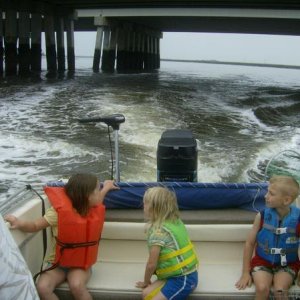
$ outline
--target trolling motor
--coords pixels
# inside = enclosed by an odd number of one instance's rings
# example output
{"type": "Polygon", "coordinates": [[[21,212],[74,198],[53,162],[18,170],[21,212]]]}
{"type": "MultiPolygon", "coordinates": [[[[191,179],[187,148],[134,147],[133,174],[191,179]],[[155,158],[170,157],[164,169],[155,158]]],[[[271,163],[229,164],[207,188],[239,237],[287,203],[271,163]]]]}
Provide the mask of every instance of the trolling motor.
{"type": "Polygon", "coordinates": [[[112,127],[114,131],[115,154],[115,179],[116,181],[120,181],[119,157],[119,149],[118,136],[118,132],[120,128],[120,124],[125,122],[125,118],[124,115],[120,114],[113,114],[111,115],[102,117],[94,118],[89,118],[79,119],[80,124],[81,123],[95,123],[100,122],[112,127]]]}

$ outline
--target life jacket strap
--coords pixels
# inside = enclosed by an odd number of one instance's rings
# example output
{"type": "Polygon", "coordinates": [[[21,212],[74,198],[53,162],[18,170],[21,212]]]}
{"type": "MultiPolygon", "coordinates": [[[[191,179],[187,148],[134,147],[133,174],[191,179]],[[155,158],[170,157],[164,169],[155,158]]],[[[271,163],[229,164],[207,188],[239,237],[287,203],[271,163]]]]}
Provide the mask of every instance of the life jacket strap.
{"type": "Polygon", "coordinates": [[[153,290],[145,297],[145,300],[152,300],[161,290],[165,284],[165,281],[164,283],[153,290]]]}
{"type": "Polygon", "coordinates": [[[261,243],[258,243],[258,246],[263,249],[266,254],[274,254],[272,255],[278,254],[282,255],[292,253],[297,253],[298,251],[298,247],[283,249],[285,248],[270,248],[266,245],[261,243]]]}
{"type": "Polygon", "coordinates": [[[193,249],[193,245],[190,241],[189,244],[186,246],[180,249],[173,251],[170,253],[160,256],[159,259],[161,261],[169,259],[174,257],[177,256],[181,255],[192,249],[193,249]]]}
{"type": "Polygon", "coordinates": [[[197,264],[198,261],[196,256],[194,252],[190,257],[177,264],[173,266],[168,267],[159,269],[156,270],[156,274],[159,275],[161,275],[173,272],[178,270],[192,263],[197,264]]]}
{"type": "Polygon", "coordinates": [[[296,253],[298,252],[298,248],[290,248],[286,249],[282,248],[268,248],[267,246],[260,243],[259,242],[259,246],[267,253],[274,255],[280,255],[280,260],[281,266],[286,266],[287,264],[287,260],[286,255],[290,253],[296,253]]]}
{"type": "Polygon", "coordinates": [[[264,228],[272,232],[277,235],[289,233],[294,233],[297,231],[293,228],[285,227],[277,228],[269,224],[264,223],[263,225],[263,229],[264,228]]]}
{"type": "MultiPolygon", "coordinates": [[[[57,246],[58,245],[61,247],[60,252],[61,257],[62,255],[64,250],[67,249],[73,248],[86,247],[93,246],[98,244],[100,240],[96,241],[87,242],[79,243],[64,243],[62,242],[56,237],[57,246]]],[[[51,270],[56,268],[59,264],[59,258],[52,266],[46,269],[42,270],[38,273],[34,275],[34,282],[38,276],[43,273],[51,270]]]]}
{"type": "Polygon", "coordinates": [[[277,254],[284,255],[290,253],[294,253],[298,251],[298,248],[291,248],[287,249],[279,248],[269,248],[269,253],[272,254],[277,254]]]}
{"type": "Polygon", "coordinates": [[[64,249],[66,249],[84,247],[94,246],[98,244],[100,240],[87,242],[75,243],[65,243],[61,241],[57,238],[56,239],[57,245],[58,245],[64,249]]]}

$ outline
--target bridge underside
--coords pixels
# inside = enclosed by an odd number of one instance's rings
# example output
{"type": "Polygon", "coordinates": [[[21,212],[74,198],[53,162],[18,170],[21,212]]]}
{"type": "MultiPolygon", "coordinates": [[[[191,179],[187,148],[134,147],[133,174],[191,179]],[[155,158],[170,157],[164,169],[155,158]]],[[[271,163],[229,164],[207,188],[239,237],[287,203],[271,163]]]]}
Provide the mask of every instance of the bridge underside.
{"type": "MultiPolygon", "coordinates": [[[[261,18],[223,17],[190,17],[170,16],[158,17],[160,16],[142,17],[134,17],[107,17],[108,20],[116,21],[120,23],[130,23],[154,29],[163,32],[187,32],[230,33],[261,34],[288,35],[300,35],[300,19],[276,19],[271,18],[265,19],[261,18]]],[[[95,31],[94,19],[90,17],[80,17],[75,22],[75,31],[95,31]]]]}
{"type": "Polygon", "coordinates": [[[41,4],[46,5],[60,6],[61,8],[76,9],[87,9],[110,8],[149,8],[153,7],[158,8],[192,7],[221,8],[243,8],[266,9],[300,9],[300,1],[296,0],[276,0],[272,1],[268,0],[225,0],[221,1],[217,0],[149,0],[138,0],[134,1],[130,0],[20,0],[6,0],[6,2],[15,3],[22,2],[33,6],[41,4]]]}
{"type": "Polygon", "coordinates": [[[187,0],[177,1],[165,0],[161,1],[139,0],[135,1],[125,0],[0,0],[0,75],[4,72],[4,63],[6,75],[14,75],[18,72],[25,74],[31,71],[37,72],[41,71],[41,32],[45,31],[47,66],[48,72],[65,71],[65,59],[68,64],[68,71],[75,71],[74,31],[97,31],[93,67],[94,71],[98,71],[100,64],[103,71],[153,70],[159,68],[160,54],[160,40],[163,32],[194,32],[293,35],[300,35],[300,0],[220,0],[187,0]],[[65,51],[67,55],[67,61],[65,57],[65,51]]]}
{"type": "Polygon", "coordinates": [[[138,0],[134,1],[128,0],[1,0],[0,9],[14,9],[18,11],[28,11],[32,13],[36,12],[45,15],[68,15],[77,9],[79,18],[74,20],[75,31],[96,31],[93,17],[100,16],[110,18],[122,22],[128,22],[163,32],[207,32],[230,33],[276,34],[281,35],[300,35],[300,0],[225,0],[221,1],[217,0],[183,0],[179,1],[165,0],[138,0]]]}

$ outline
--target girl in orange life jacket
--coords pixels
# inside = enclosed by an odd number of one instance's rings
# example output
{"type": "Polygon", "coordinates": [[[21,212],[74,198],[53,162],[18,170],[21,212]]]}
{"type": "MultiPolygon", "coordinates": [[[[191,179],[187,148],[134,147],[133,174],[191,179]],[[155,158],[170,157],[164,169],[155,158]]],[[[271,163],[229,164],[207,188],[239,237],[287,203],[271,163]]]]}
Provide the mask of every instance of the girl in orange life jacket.
{"type": "Polygon", "coordinates": [[[153,187],[146,191],[144,197],[144,215],[149,221],[149,226],[147,232],[149,255],[145,270],[144,280],[136,283],[136,287],[143,288],[143,299],[164,300],[168,299],[179,300],[184,300],[196,288],[198,281],[198,262],[194,248],[190,240],[186,229],[179,217],[176,195],[166,188],[160,187],[153,187]],[[157,280],[153,282],[150,281],[153,274],[157,275],[157,280]]]}
{"type": "Polygon", "coordinates": [[[12,215],[8,215],[4,218],[10,223],[12,228],[19,229],[25,232],[35,232],[45,228],[51,226],[54,239],[52,252],[45,261],[50,265],[57,263],[58,267],[45,272],[40,275],[37,284],[37,289],[41,299],[59,299],[54,293],[56,286],[67,280],[72,294],[75,299],[93,299],[85,286],[91,274],[91,265],[95,260],[99,240],[91,241],[92,246],[84,248],[80,247],[76,248],[77,253],[69,249],[64,249],[64,251],[58,251],[59,247],[64,247],[64,239],[73,238],[71,233],[75,231],[75,234],[81,242],[80,232],[92,232],[96,226],[99,232],[98,239],[100,238],[104,216],[104,208],[102,203],[107,192],[114,189],[118,189],[111,180],[104,181],[102,189],[100,183],[95,175],[89,174],[76,174],[71,177],[65,187],[50,188],[50,190],[45,190],[52,205],[46,212],[44,216],[34,221],[29,221],[21,220],[12,215]],[[85,250],[91,248],[88,257],[82,258],[82,249],[85,250]],[[56,245],[55,239],[59,241],[60,245],[56,245]],[[93,224],[90,229],[88,224],[93,224]],[[84,230],[80,230],[83,225],[84,230]],[[76,258],[68,258],[72,256],[76,258]]]}

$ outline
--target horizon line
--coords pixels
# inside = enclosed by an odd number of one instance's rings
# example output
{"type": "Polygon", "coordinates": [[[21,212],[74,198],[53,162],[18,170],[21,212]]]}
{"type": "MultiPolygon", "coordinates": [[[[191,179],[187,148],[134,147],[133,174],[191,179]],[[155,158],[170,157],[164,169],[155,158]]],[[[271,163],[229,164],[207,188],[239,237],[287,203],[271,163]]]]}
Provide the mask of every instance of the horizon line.
{"type": "MultiPolygon", "coordinates": [[[[187,59],[176,59],[162,58],[159,60],[164,61],[184,62],[195,63],[215,64],[234,65],[240,65],[249,66],[264,67],[283,68],[296,69],[300,69],[300,65],[290,65],[282,64],[262,63],[242,62],[223,61],[215,60],[207,60],[187,59]]],[[[92,58],[94,56],[86,55],[76,55],[76,57],[88,58],[92,58]]]]}

